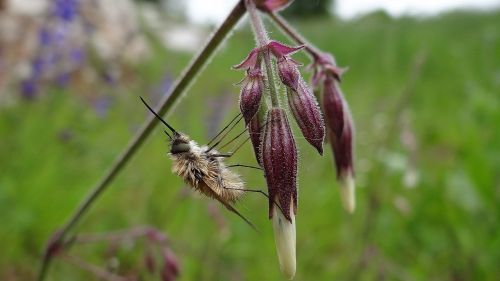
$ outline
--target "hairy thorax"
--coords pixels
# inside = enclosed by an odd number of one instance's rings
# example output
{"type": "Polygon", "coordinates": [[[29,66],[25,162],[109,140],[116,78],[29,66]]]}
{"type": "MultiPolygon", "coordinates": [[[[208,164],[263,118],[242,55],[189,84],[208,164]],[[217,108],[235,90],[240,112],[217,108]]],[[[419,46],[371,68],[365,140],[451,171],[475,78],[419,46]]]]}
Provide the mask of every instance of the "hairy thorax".
{"type": "Polygon", "coordinates": [[[233,203],[239,199],[243,193],[244,184],[239,176],[228,169],[223,162],[220,157],[214,157],[218,152],[213,150],[206,154],[207,147],[199,147],[194,141],[190,142],[191,149],[190,152],[174,154],[169,154],[173,162],[172,172],[183,178],[186,183],[200,192],[210,197],[227,202],[233,203]]]}

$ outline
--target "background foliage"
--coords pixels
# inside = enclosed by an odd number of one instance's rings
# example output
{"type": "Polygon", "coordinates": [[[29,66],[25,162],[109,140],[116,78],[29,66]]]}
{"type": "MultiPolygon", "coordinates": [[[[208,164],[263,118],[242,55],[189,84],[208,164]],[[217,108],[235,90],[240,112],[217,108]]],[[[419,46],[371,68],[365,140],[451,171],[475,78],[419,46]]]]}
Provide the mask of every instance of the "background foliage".
{"type": "MultiPolygon", "coordinates": [[[[500,190],[500,63],[500,12],[493,11],[488,13],[456,12],[425,19],[406,18],[394,19],[376,13],[346,22],[328,18],[294,22],[299,30],[320,47],[335,54],[339,64],[350,69],[344,77],[343,88],[356,122],[356,172],[358,187],[358,209],[354,215],[347,215],[340,205],[331,152],[321,158],[300,138],[299,209],[297,219],[298,267],[296,280],[495,280],[499,277],[500,238],[498,234],[500,190]]],[[[84,96],[74,94],[74,88],[48,87],[44,95],[34,100],[21,99],[11,88],[9,102],[0,106],[0,242],[0,280],[29,280],[33,277],[43,245],[53,230],[63,222],[89,188],[103,173],[146,117],[147,112],[137,97],[141,95],[153,101],[159,100],[152,87],[165,83],[165,70],[174,78],[188,62],[191,54],[166,50],[154,39],[150,38],[153,56],[132,67],[125,80],[108,89],[110,102],[103,114],[84,96]]],[[[92,210],[78,229],[83,232],[107,231],[146,224],[165,230],[181,263],[181,280],[281,280],[270,223],[267,218],[267,201],[258,195],[248,194],[238,206],[260,229],[259,234],[217,205],[189,191],[178,178],[171,174],[165,138],[159,128],[92,210]]],[[[238,63],[253,46],[253,39],[246,25],[236,32],[195,83],[168,119],[175,127],[203,143],[237,112],[238,88],[232,85],[241,79],[242,73],[231,71],[230,66],[238,63]]],[[[90,280],[88,274],[61,261],[56,261],[48,280],[90,280]]],[[[131,244],[129,250],[121,252],[119,271],[125,273],[142,267],[140,246],[131,244]]],[[[98,264],[106,264],[106,245],[76,247],[72,252],[98,264]]],[[[257,171],[240,169],[250,188],[265,188],[264,178],[257,171]]],[[[254,159],[249,145],[230,162],[252,164],[254,159]]],[[[296,55],[297,60],[307,63],[305,55],[296,55]]],[[[273,35],[285,41],[276,30],[273,35]]]]}

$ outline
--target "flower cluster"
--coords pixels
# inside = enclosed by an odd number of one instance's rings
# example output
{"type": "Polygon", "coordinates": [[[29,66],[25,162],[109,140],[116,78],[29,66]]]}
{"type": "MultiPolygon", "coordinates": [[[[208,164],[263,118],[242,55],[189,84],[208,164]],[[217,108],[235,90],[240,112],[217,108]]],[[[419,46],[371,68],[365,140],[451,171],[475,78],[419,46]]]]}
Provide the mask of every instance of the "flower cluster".
{"type": "Polygon", "coordinates": [[[305,139],[321,154],[323,153],[323,143],[325,136],[325,127],[321,111],[315,96],[302,77],[298,69],[299,63],[292,59],[291,55],[304,48],[303,46],[291,47],[276,41],[268,40],[260,18],[257,13],[256,8],[266,11],[277,9],[290,1],[255,1],[247,0],[246,5],[252,21],[258,44],[241,63],[233,68],[246,71],[246,77],[241,81],[240,102],[240,108],[247,125],[258,163],[263,167],[268,188],[269,196],[269,218],[273,220],[273,228],[281,271],[288,277],[292,279],[295,274],[296,261],[295,256],[295,217],[298,205],[297,184],[297,177],[298,153],[295,139],[290,126],[286,112],[280,101],[286,97],[289,109],[293,116],[305,139]],[[277,77],[280,83],[276,83],[277,77]]]}
{"type": "MultiPolygon", "coordinates": [[[[291,47],[278,42],[269,40],[257,10],[269,14],[276,21],[274,12],[287,6],[292,1],[286,0],[245,0],[258,46],[252,50],[243,62],[234,68],[246,71],[246,77],[241,81],[240,108],[247,125],[258,162],[264,171],[269,193],[269,216],[273,221],[273,227],[280,266],[283,273],[291,279],[295,273],[295,216],[297,212],[297,147],[281,100],[286,97],[289,111],[293,116],[304,138],[322,155],[324,138],[327,132],[334,155],[337,177],[341,185],[342,202],[349,212],[353,212],[355,207],[354,194],[353,141],[353,121],[347,104],[339,87],[340,78],[344,70],[337,67],[333,57],[319,52],[313,47],[307,45],[306,50],[314,58],[312,81],[313,88],[321,92],[323,114],[315,96],[302,77],[297,66],[301,65],[290,57],[305,46],[291,47]],[[279,78],[279,83],[275,83],[275,75],[279,78]]],[[[300,37],[292,35],[293,39],[301,44],[307,43],[300,37]]],[[[290,30],[286,24],[282,24],[285,30],[290,30]]]]}
{"type": "Polygon", "coordinates": [[[31,67],[29,75],[21,83],[21,94],[28,99],[34,98],[40,91],[40,87],[44,81],[54,82],[57,86],[66,86],[70,79],[70,74],[84,64],[86,54],[84,43],[78,34],[82,34],[84,27],[78,20],[80,13],[81,0],[55,0],[50,7],[50,15],[45,23],[41,27],[38,32],[37,50],[31,61],[31,67]]]}

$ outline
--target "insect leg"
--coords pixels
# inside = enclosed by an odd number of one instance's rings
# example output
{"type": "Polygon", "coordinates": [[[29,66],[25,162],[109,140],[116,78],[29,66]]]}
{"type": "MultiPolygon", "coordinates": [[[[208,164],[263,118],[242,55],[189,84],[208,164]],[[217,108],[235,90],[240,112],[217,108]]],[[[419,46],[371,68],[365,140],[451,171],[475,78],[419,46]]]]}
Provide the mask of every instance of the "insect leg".
{"type": "Polygon", "coordinates": [[[234,117],[227,125],[208,142],[207,146],[209,146],[226,130],[239,116],[240,118],[237,122],[237,123],[241,120],[242,114],[240,113],[234,117]]]}
{"type": "Polygon", "coordinates": [[[234,165],[230,165],[226,166],[229,168],[234,167],[243,167],[255,169],[262,170],[262,168],[260,167],[248,165],[238,164],[232,164],[234,165]]]}
{"type": "Polygon", "coordinates": [[[210,156],[216,157],[220,157],[227,158],[231,157],[234,153],[230,152],[228,153],[214,154],[210,154],[210,156]]]}
{"type": "Polygon", "coordinates": [[[220,140],[215,143],[216,144],[211,145],[207,151],[205,152],[209,152],[221,143],[226,136],[231,132],[238,123],[242,120],[243,116],[241,115],[234,124],[230,127],[229,128],[220,138],[220,140]]]}
{"type": "MultiPolygon", "coordinates": [[[[269,195],[264,192],[264,191],[257,189],[253,189],[235,188],[231,188],[223,186],[222,187],[222,188],[232,190],[237,190],[246,192],[250,192],[259,193],[263,195],[264,196],[269,199],[269,195]]],[[[281,211],[284,215],[284,212],[282,208],[280,206],[274,199],[273,202],[281,211]]]]}

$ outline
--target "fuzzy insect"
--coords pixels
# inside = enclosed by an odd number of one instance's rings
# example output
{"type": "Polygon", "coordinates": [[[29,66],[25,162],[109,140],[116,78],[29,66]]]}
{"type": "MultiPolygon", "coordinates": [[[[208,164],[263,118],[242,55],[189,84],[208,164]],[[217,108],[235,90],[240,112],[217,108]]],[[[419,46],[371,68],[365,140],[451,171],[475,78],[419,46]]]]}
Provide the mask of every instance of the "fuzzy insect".
{"type": "MultiPolygon", "coordinates": [[[[245,191],[250,191],[259,192],[267,196],[267,194],[257,190],[246,190],[244,182],[238,174],[230,170],[225,164],[223,159],[231,156],[232,153],[223,154],[214,149],[221,142],[219,141],[211,146],[205,145],[201,146],[186,135],[177,131],[159,116],[141,97],[142,101],[151,112],[169,129],[171,133],[164,131],[169,138],[170,142],[170,148],[169,157],[173,161],[172,172],[182,178],[186,184],[210,198],[217,200],[229,210],[237,215],[252,227],[255,228],[253,224],[238,211],[233,206],[241,197],[245,191]]],[[[234,118],[214,139],[217,138],[237,118],[234,118]]],[[[232,165],[235,166],[245,166],[243,165],[232,165]]]]}

